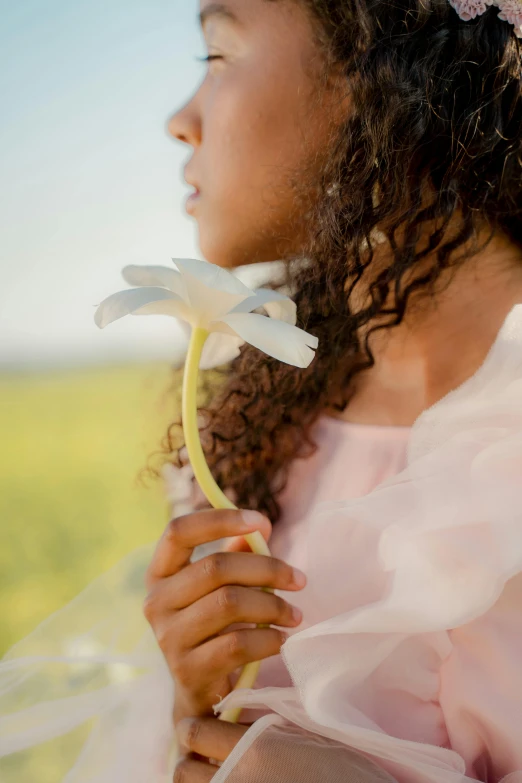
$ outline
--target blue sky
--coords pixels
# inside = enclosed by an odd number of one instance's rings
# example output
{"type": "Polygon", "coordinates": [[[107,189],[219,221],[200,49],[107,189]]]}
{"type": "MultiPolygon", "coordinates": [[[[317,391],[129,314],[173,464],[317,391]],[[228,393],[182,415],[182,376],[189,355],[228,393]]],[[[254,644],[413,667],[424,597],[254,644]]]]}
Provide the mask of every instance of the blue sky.
{"type": "Polygon", "coordinates": [[[195,222],[184,210],[184,200],[190,189],[183,181],[182,170],[192,151],[169,137],[164,126],[169,115],[186,101],[204,75],[206,65],[194,59],[205,54],[205,45],[196,20],[199,3],[195,0],[20,0],[16,3],[0,0],[0,102],[2,113],[0,139],[0,364],[100,360],[122,357],[169,356],[172,346],[179,345],[179,331],[174,320],[163,316],[125,318],[101,330],[93,323],[94,306],[112,292],[128,287],[119,272],[126,263],[170,265],[172,257],[200,257],[195,222]]]}

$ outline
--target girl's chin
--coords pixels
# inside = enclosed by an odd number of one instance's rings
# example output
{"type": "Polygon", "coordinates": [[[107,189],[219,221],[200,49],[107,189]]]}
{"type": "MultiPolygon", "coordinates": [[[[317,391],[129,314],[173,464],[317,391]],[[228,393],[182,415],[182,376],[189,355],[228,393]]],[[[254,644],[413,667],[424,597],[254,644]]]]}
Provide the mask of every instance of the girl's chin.
{"type": "Polygon", "coordinates": [[[225,221],[218,219],[210,221],[207,214],[203,215],[199,214],[197,222],[197,238],[199,251],[206,260],[220,267],[230,269],[242,266],[252,266],[282,260],[278,257],[274,257],[274,247],[270,245],[263,246],[262,244],[244,243],[244,236],[238,232],[228,234],[223,230],[225,221]],[[213,231],[210,222],[219,230],[213,231]]]}
{"type": "Polygon", "coordinates": [[[238,264],[234,262],[234,259],[231,254],[223,253],[222,246],[218,253],[214,242],[211,247],[208,247],[206,242],[199,240],[199,249],[202,255],[205,260],[222,268],[229,269],[235,268],[238,264]]]}

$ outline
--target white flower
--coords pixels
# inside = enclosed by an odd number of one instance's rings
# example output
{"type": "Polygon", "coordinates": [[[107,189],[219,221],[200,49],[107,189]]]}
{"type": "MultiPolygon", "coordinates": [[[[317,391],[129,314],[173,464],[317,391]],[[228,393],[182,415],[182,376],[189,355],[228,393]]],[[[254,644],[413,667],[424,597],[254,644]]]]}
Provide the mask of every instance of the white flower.
{"type": "Polygon", "coordinates": [[[172,316],[193,328],[202,328],[211,333],[203,349],[200,367],[205,368],[217,366],[237,356],[242,342],[247,342],[280,361],[300,367],[309,367],[319,340],[296,326],[296,304],[282,293],[268,289],[250,289],[230,272],[208,262],[195,259],[173,259],[179,271],[161,266],[144,266],[130,265],[123,268],[122,275],[127,282],[138,287],[114,293],[99,304],[94,317],[96,325],[101,328],[127,314],[140,315],[162,314],[172,316]],[[251,311],[263,307],[269,317],[251,311]]]}

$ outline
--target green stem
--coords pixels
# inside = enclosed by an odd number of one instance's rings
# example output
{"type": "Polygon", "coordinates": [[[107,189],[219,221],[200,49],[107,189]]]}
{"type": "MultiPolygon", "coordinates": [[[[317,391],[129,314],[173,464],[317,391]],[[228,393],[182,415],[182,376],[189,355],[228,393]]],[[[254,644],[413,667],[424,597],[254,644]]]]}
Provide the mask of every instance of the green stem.
{"type": "MultiPolygon", "coordinates": [[[[182,403],[182,423],[186,448],[196,481],[211,505],[217,509],[226,508],[233,509],[237,508],[226,496],[216,483],[206,461],[200,439],[197,421],[197,391],[199,363],[204,344],[209,334],[207,330],[195,326],[192,331],[185,363],[183,382],[182,403]]],[[[233,690],[241,688],[252,688],[259,672],[260,660],[245,665],[233,690]]],[[[253,553],[272,556],[267,544],[259,530],[244,536],[253,553]]],[[[234,708],[222,712],[218,718],[232,723],[237,723],[242,708],[234,708]]],[[[258,624],[257,628],[269,628],[270,624],[258,624]]],[[[267,592],[274,592],[273,588],[260,588],[267,592]]]]}

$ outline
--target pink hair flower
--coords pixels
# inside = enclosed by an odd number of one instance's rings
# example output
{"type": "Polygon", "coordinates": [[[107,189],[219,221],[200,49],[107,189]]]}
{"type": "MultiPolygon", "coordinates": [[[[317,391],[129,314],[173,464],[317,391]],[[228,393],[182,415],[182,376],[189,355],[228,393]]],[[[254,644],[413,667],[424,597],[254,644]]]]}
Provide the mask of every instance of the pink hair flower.
{"type": "Polygon", "coordinates": [[[479,15],[482,15],[486,10],[487,6],[492,4],[492,0],[449,0],[450,4],[454,9],[463,21],[468,21],[479,15]]]}
{"type": "Polygon", "coordinates": [[[500,19],[508,22],[514,26],[516,36],[522,39],[522,0],[498,0],[498,6],[500,10],[498,17],[500,19]]]}

